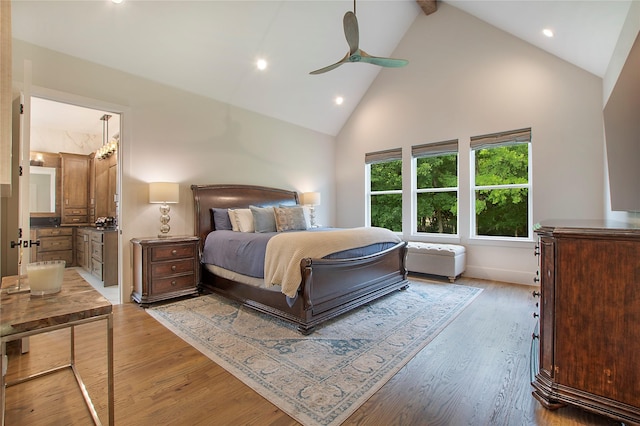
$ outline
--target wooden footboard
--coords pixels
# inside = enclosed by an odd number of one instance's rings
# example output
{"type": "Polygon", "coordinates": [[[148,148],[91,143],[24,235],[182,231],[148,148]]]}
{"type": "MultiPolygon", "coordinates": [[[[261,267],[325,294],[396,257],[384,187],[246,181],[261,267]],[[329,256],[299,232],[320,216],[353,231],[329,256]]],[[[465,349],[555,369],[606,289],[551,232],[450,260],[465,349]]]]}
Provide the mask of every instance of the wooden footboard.
{"type": "Polygon", "coordinates": [[[309,334],[319,324],[398,289],[405,289],[408,285],[404,264],[406,253],[406,243],[402,242],[393,247],[382,252],[360,258],[335,260],[331,259],[305,259],[301,260],[302,280],[295,303],[290,307],[287,303],[286,296],[281,293],[236,282],[216,276],[204,269],[202,273],[203,280],[202,285],[203,290],[216,292],[257,310],[297,324],[300,331],[304,334],[309,334]]]}

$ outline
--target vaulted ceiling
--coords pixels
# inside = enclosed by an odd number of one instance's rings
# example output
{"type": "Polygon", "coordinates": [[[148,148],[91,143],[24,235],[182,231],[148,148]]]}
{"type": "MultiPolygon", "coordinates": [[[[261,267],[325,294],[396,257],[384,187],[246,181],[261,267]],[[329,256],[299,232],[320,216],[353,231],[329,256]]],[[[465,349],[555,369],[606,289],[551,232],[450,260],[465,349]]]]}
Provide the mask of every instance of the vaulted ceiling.
{"type": "MultiPolygon", "coordinates": [[[[322,1],[304,0],[222,1],[153,1],[125,0],[118,5],[110,1],[12,0],[12,29],[15,38],[208,97],[323,133],[336,135],[382,68],[366,64],[347,64],[325,74],[309,75],[311,71],[338,61],[348,50],[342,26],[342,16],[355,5],[351,0],[322,1]],[[256,69],[256,60],[264,58],[269,64],[263,72],[256,69]],[[339,106],[334,103],[335,96],[342,96],[345,102],[339,106]]],[[[446,2],[588,71],[598,76],[604,74],[632,0],[476,1],[447,0],[446,2]],[[557,35],[549,40],[540,34],[544,27],[552,28],[557,35]]],[[[433,12],[427,19],[438,16],[434,0],[359,0],[356,11],[360,29],[360,46],[374,56],[390,56],[418,15],[433,12]]]]}

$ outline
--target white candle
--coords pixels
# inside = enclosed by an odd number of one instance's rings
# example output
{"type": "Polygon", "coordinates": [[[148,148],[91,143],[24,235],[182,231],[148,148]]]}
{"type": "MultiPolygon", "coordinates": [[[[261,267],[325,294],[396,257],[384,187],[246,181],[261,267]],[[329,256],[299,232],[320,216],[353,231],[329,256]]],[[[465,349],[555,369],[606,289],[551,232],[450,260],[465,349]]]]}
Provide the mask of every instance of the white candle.
{"type": "Polygon", "coordinates": [[[53,261],[51,262],[38,262],[27,265],[27,271],[31,294],[36,295],[52,294],[60,291],[63,279],[65,265],[65,261],[53,261]]]}

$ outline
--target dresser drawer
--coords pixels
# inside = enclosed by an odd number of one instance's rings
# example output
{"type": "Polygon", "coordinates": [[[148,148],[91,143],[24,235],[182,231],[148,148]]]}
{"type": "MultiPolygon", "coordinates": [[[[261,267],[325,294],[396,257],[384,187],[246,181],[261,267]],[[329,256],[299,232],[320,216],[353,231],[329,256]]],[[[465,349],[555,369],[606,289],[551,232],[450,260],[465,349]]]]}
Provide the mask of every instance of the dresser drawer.
{"type": "Polygon", "coordinates": [[[38,248],[38,252],[56,251],[65,250],[72,250],[73,245],[72,238],[67,236],[63,236],[59,237],[49,237],[40,239],[40,245],[38,248]]]}
{"type": "Polygon", "coordinates": [[[104,238],[104,236],[103,232],[91,232],[90,237],[92,242],[102,243],[104,238]]]}
{"type": "Polygon", "coordinates": [[[74,224],[75,223],[81,223],[85,224],[88,223],[88,216],[77,216],[73,215],[75,216],[66,216],[66,223],[74,224]]]}
{"type": "Polygon", "coordinates": [[[103,279],[103,265],[101,261],[95,259],[91,259],[91,271],[92,275],[93,275],[102,281],[103,279]]]}
{"type": "Polygon", "coordinates": [[[68,236],[73,236],[73,228],[62,228],[36,228],[36,237],[39,238],[45,237],[68,236]]]}
{"type": "Polygon", "coordinates": [[[92,242],[91,247],[91,258],[101,262],[103,258],[103,244],[99,243],[92,242]]]}
{"type": "Polygon", "coordinates": [[[163,246],[153,247],[151,250],[151,261],[154,262],[158,261],[175,259],[186,258],[194,258],[195,254],[195,244],[190,244],[188,245],[179,245],[163,246]]]}
{"type": "Polygon", "coordinates": [[[73,265],[73,253],[70,249],[65,251],[38,252],[37,257],[37,261],[45,261],[60,260],[64,260],[67,267],[73,265]]]}
{"type": "Polygon", "coordinates": [[[151,268],[151,275],[153,278],[162,277],[166,277],[175,274],[194,273],[194,263],[193,259],[185,259],[170,262],[152,263],[151,268]]]}
{"type": "Polygon", "coordinates": [[[67,215],[78,216],[87,216],[88,214],[88,209],[86,208],[65,208],[63,212],[67,215]]]}
{"type": "Polygon", "coordinates": [[[159,294],[168,293],[179,290],[195,288],[195,277],[194,273],[189,275],[185,275],[169,278],[154,279],[151,284],[151,293],[154,295],[159,294]]]}

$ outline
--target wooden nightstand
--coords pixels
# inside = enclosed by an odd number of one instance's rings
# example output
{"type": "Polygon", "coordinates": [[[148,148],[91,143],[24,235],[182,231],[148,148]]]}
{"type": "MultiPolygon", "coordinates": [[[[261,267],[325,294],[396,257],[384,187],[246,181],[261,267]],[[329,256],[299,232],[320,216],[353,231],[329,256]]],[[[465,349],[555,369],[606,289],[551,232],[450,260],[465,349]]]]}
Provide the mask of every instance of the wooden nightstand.
{"type": "Polygon", "coordinates": [[[135,238],[131,240],[133,247],[133,262],[134,274],[132,300],[139,303],[144,307],[154,302],[189,295],[198,295],[199,267],[198,250],[199,238],[194,236],[186,236],[184,237],[143,238],[135,238]]]}

